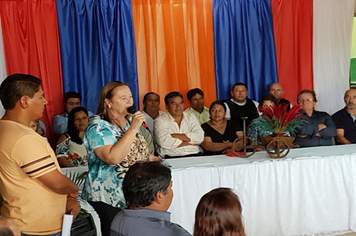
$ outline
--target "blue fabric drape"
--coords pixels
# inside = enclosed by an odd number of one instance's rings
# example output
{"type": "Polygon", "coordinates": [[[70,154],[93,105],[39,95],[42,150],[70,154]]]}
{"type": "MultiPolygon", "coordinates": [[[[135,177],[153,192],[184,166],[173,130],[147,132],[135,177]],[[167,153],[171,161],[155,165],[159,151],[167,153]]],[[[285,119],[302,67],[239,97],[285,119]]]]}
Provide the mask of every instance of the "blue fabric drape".
{"type": "Polygon", "coordinates": [[[255,100],[259,100],[264,95],[268,92],[270,84],[278,81],[277,72],[273,30],[272,14],[270,0],[213,0],[213,7],[214,44],[215,56],[215,69],[217,92],[218,99],[224,99],[232,97],[230,93],[232,85],[238,82],[246,83],[248,90],[248,97],[255,100]]]}
{"type": "Polygon", "coordinates": [[[83,106],[96,113],[99,94],[101,89],[107,82],[114,81],[122,81],[128,84],[132,92],[135,104],[138,104],[138,88],[136,58],[136,52],[134,34],[132,12],[131,0],[61,0],[56,2],[57,8],[60,42],[64,92],[73,91],[81,93],[83,97],[83,106]]]}

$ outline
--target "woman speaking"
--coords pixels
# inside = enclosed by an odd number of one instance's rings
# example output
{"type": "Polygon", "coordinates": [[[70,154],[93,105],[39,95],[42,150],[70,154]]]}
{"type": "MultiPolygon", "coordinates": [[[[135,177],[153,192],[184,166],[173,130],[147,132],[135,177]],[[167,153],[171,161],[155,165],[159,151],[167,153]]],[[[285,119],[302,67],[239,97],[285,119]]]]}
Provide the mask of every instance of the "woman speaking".
{"type": "Polygon", "coordinates": [[[133,115],[129,115],[127,109],[133,105],[132,95],[129,87],[123,82],[114,81],[107,84],[102,88],[99,98],[97,114],[90,121],[84,136],[84,143],[89,153],[88,163],[89,171],[83,188],[82,198],[88,200],[98,214],[101,222],[102,235],[110,235],[110,224],[117,212],[122,208],[126,206],[122,188],[122,182],[125,174],[129,167],[138,161],[146,161],[157,157],[150,156],[147,143],[140,133],[139,129],[145,120],[145,116],[141,112],[137,111],[133,115]]]}

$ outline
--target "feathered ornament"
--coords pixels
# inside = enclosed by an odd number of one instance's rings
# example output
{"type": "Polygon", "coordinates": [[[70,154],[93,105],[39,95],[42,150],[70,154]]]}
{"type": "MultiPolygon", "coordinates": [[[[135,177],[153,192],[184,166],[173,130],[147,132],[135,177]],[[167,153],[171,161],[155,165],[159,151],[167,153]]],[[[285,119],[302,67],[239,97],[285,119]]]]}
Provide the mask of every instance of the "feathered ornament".
{"type": "Polygon", "coordinates": [[[305,117],[301,115],[300,110],[300,106],[293,106],[288,112],[287,110],[288,104],[278,104],[277,106],[273,105],[269,107],[265,107],[259,108],[263,113],[262,117],[257,118],[255,122],[256,122],[261,130],[259,132],[266,133],[276,133],[283,134],[287,132],[291,135],[295,134],[297,128],[308,122],[305,117]]]}

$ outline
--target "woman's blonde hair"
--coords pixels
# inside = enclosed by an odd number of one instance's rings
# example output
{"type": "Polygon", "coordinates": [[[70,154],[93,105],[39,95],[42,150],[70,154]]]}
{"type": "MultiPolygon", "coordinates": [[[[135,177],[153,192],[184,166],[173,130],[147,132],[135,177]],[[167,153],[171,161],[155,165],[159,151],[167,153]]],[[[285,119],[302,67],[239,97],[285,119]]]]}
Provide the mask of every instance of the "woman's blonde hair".
{"type": "Polygon", "coordinates": [[[103,119],[107,121],[109,121],[108,108],[106,102],[105,104],[105,99],[111,99],[113,95],[113,91],[116,87],[125,86],[129,87],[128,86],[126,83],[119,81],[114,81],[107,83],[101,90],[99,97],[97,112],[98,115],[103,119]]]}

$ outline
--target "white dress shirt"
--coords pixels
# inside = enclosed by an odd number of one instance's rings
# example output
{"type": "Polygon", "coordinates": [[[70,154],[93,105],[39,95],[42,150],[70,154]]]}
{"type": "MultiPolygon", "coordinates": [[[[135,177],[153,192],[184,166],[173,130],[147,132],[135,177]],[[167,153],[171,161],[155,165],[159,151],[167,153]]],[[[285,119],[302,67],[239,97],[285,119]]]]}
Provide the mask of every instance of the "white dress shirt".
{"type": "MultiPolygon", "coordinates": [[[[144,114],[144,115],[146,119],[145,123],[146,123],[151,133],[153,133],[153,121],[155,120],[144,111],[141,112],[144,114]]],[[[164,114],[166,113],[162,111],[159,111],[159,116],[163,115],[164,114]]]]}
{"type": "Polygon", "coordinates": [[[204,139],[204,132],[200,125],[199,121],[194,114],[183,112],[183,118],[180,126],[175,122],[173,117],[168,112],[162,115],[161,115],[154,120],[154,134],[156,141],[158,145],[158,152],[163,158],[165,155],[174,156],[182,156],[187,155],[196,154],[200,152],[199,145],[204,139]],[[197,144],[195,145],[189,145],[181,147],[177,147],[183,142],[180,139],[174,138],[170,134],[176,133],[185,134],[190,140],[190,144],[197,144]]]}

